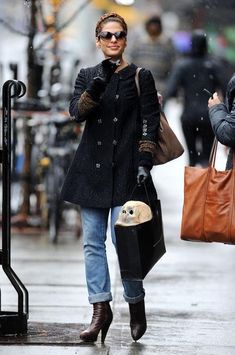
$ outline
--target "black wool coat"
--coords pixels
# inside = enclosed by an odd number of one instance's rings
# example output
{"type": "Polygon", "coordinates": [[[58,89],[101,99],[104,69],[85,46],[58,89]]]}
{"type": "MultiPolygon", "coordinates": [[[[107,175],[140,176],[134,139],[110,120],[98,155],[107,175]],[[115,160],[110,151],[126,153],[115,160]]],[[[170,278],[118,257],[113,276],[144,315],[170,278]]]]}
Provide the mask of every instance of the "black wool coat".
{"type": "MultiPolygon", "coordinates": [[[[146,194],[143,187],[136,188],[133,197],[132,192],[137,183],[136,178],[139,165],[148,165],[147,155],[138,151],[140,139],[154,141],[159,123],[159,107],[156,90],[152,75],[149,70],[142,69],[140,74],[141,98],[139,100],[135,80],[136,67],[133,63],[118,72],[113,74],[99,103],[95,109],[87,114],[79,114],[78,103],[81,96],[87,88],[88,84],[98,74],[100,63],[96,66],[80,70],[76,80],[74,94],[70,104],[70,113],[78,123],[85,121],[85,125],[82,138],[63,184],[61,195],[64,200],[84,207],[105,208],[122,205],[131,198],[146,201],[146,194]]],[[[151,176],[147,182],[147,189],[150,201],[154,201],[157,197],[156,191],[151,176]]]]}

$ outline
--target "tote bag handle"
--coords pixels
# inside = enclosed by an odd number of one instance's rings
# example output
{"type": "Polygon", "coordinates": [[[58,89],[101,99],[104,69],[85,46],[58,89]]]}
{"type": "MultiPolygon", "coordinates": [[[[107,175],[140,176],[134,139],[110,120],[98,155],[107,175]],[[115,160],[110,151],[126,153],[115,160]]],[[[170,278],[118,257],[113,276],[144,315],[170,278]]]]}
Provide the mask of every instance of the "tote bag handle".
{"type": "MultiPolygon", "coordinates": [[[[213,142],[211,151],[209,159],[209,166],[213,167],[214,169],[215,165],[216,157],[218,146],[218,141],[216,137],[215,137],[213,142]]],[[[233,170],[235,167],[235,154],[233,150],[233,170]]]]}
{"type": "MultiPolygon", "coordinates": [[[[151,206],[149,195],[147,189],[145,182],[143,182],[144,187],[145,191],[149,206],[151,206]]],[[[139,185],[137,184],[136,184],[133,189],[131,194],[130,199],[131,199],[137,187],[138,189],[139,185]]]]}
{"type": "Polygon", "coordinates": [[[209,160],[209,166],[214,167],[215,167],[216,153],[217,155],[218,142],[217,138],[214,138],[214,139],[211,150],[209,160]]]}

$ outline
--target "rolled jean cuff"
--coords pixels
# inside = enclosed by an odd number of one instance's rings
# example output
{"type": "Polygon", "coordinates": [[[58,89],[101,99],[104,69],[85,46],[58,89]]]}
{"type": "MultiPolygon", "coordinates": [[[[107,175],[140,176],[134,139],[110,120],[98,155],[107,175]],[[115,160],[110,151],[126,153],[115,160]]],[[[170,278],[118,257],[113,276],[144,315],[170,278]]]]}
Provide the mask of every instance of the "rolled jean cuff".
{"type": "Polygon", "coordinates": [[[139,296],[135,297],[130,297],[126,296],[125,292],[123,295],[123,296],[126,302],[133,304],[135,304],[143,300],[145,296],[145,292],[141,293],[139,296]]]}
{"type": "Polygon", "coordinates": [[[112,300],[112,294],[109,292],[104,292],[106,293],[101,293],[90,295],[88,298],[89,303],[92,304],[99,302],[113,301],[112,300]]]}

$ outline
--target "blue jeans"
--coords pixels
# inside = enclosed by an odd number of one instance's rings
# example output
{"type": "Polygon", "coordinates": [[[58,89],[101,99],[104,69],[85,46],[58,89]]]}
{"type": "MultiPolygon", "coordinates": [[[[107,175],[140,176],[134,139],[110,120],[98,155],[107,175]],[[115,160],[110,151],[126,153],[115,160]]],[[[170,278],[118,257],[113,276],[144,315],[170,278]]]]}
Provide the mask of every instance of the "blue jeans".
{"type": "MultiPolygon", "coordinates": [[[[87,208],[81,207],[81,214],[83,229],[83,237],[84,253],[87,288],[88,288],[89,301],[91,304],[99,302],[110,301],[112,300],[111,288],[109,271],[106,252],[106,246],[105,244],[107,236],[107,230],[109,213],[110,209],[108,208],[87,208]]],[[[124,299],[129,303],[136,303],[144,299],[145,293],[142,281],[122,281],[124,289],[124,299]]],[[[114,225],[118,217],[121,206],[111,208],[111,235],[114,246],[116,246],[116,239],[114,229],[114,225]]]]}

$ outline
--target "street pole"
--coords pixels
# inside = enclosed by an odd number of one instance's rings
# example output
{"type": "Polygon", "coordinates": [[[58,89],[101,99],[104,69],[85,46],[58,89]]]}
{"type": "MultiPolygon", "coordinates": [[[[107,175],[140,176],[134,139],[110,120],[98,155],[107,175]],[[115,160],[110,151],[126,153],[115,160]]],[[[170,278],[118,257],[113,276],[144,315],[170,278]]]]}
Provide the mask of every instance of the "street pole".
{"type": "MultiPolygon", "coordinates": [[[[27,49],[27,63],[28,67],[27,82],[27,95],[28,99],[37,97],[37,88],[38,86],[36,81],[37,75],[35,68],[34,38],[36,33],[36,19],[37,13],[36,0],[31,0],[30,7],[30,20],[29,37],[27,49]]],[[[25,117],[24,123],[25,145],[24,153],[25,157],[24,156],[23,178],[22,187],[23,201],[20,210],[20,214],[24,217],[22,222],[27,223],[27,217],[30,212],[30,176],[31,146],[31,129],[27,123],[27,122],[30,117],[25,117]]]]}

